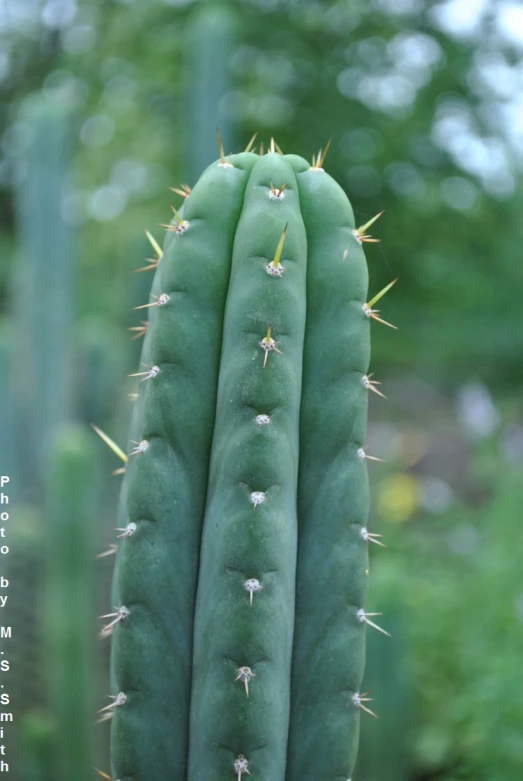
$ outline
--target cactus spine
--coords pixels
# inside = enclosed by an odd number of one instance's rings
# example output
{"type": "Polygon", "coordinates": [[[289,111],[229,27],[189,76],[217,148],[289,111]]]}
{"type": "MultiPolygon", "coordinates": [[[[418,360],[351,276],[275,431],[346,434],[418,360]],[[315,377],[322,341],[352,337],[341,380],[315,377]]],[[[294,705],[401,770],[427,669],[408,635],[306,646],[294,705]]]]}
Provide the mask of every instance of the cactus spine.
{"type": "Polygon", "coordinates": [[[378,540],[367,532],[368,494],[364,449],[368,390],[379,391],[368,375],[370,305],[366,305],[367,273],[362,246],[368,225],[356,230],[352,209],[343,191],[323,169],[323,155],[311,164],[297,156],[275,154],[273,145],[265,157],[249,152],[218,160],[206,170],[170,226],[153,283],[132,434],[134,443],[125,478],[120,509],[123,520],[114,591],[115,604],[126,613],[113,629],[112,761],[114,779],[215,781],[247,775],[270,781],[349,778],[355,765],[359,713],[368,700],[360,691],[364,662],[364,606],[367,570],[367,542],[378,540]]]}

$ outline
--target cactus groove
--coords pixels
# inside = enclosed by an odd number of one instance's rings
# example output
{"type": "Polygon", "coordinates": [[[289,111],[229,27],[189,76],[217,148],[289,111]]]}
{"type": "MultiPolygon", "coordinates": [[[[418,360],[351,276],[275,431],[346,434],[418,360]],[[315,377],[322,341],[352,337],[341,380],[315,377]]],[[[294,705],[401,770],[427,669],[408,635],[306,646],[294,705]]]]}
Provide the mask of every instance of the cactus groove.
{"type": "Polygon", "coordinates": [[[377,541],[366,529],[369,499],[364,447],[369,390],[378,391],[367,376],[370,354],[367,270],[361,242],[370,238],[357,229],[347,195],[322,168],[324,156],[310,163],[299,156],[276,154],[273,143],[267,155],[247,152],[218,160],[207,168],[193,190],[183,189],[184,203],[168,227],[163,253],[157,248],[151,298],[141,311],[148,313],[132,424],[128,460],[120,502],[118,552],[113,591],[112,654],[113,698],[101,715],[112,719],[112,773],[120,781],[242,781],[315,781],[350,778],[355,764],[360,711],[369,700],[359,689],[363,673],[368,542],[377,541]]]}

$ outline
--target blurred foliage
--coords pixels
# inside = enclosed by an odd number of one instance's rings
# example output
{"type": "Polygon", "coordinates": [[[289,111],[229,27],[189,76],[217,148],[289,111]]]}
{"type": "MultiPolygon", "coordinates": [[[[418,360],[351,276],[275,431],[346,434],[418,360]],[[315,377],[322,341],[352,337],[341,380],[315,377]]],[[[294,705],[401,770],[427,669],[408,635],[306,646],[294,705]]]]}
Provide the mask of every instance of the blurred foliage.
{"type": "MultiPolygon", "coordinates": [[[[381,728],[386,736],[388,724],[396,736],[398,718],[405,729],[394,751],[409,753],[413,779],[435,778],[498,781],[517,778],[523,763],[523,710],[517,684],[523,645],[521,626],[523,615],[523,592],[518,585],[523,564],[521,545],[513,546],[520,528],[518,510],[523,500],[520,469],[499,467],[488,475],[493,482],[493,495],[479,508],[460,502],[437,517],[418,513],[407,526],[380,525],[380,531],[386,532],[388,549],[374,556],[371,569],[369,610],[395,602],[391,620],[386,614],[380,624],[394,634],[395,627],[394,613],[401,607],[401,638],[408,650],[404,657],[390,654],[386,638],[371,639],[381,650],[381,677],[389,680],[388,686],[367,678],[366,687],[372,686],[377,713],[389,720],[381,728]],[[405,686],[415,691],[415,719],[404,706],[405,686]],[[396,697],[397,711],[391,710],[387,690],[404,682],[396,697]],[[385,713],[379,710],[382,690],[385,697],[385,713]],[[408,676],[403,673],[407,662],[408,676]]],[[[476,478],[485,479],[477,466],[476,478]]],[[[362,728],[372,733],[374,725],[362,728]]],[[[383,777],[375,773],[368,779],[383,777]]]]}
{"type": "MultiPolygon", "coordinates": [[[[387,408],[371,401],[369,452],[390,461],[374,471],[374,530],[387,533],[388,550],[373,551],[368,610],[383,610],[382,624],[394,637],[370,636],[367,680],[381,724],[364,724],[358,781],[396,777],[418,781],[515,781],[521,777],[523,710],[514,684],[521,647],[520,547],[516,543],[523,450],[523,409],[513,389],[522,378],[523,326],[519,296],[523,279],[519,248],[523,240],[521,158],[522,19],[515,2],[475,4],[464,0],[329,0],[212,0],[0,0],[0,315],[0,363],[20,373],[28,360],[11,331],[21,312],[32,312],[36,345],[42,304],[18,289],[22,254],[42,215],[24,193],[32,192],[31,130],[20,109],[35,93],[59,106],[71,123],[72,160],[53,199],[64,225],[75,235],[76,286],[65,293],[74,313],[71,418],[101,424],[124,448],[129,412],[124,374],[135,369],[141,343],[128,341],[127,327],[140,323],[132,308],[147,299],[150,276],[132,273],[150,252],[143,231],[147,227],[161,240],[160,224],[170,219],[170,186],[191,185],[215,148],[215,127],[220,126],[227,153],[242,148],[256,131],[265,148],[273,135],[282,149],[310,157],[332,137],[326,168],[348,192],[360,223],[386,209],[372,232],[383,241],[367,251],[373,294],[397,276],[401,280],[380,304],[385,318],[400,327],[397,333],[373,323],[373,364],[390,400],[387,408]],[[211,18],[222,20],[220,37],[209,32],[211,18]],[[15,224],[15,203],[23,222],[15,224]]],[[[42,587],[41,510],[33,504],[20,512],[18,558],[11,563],[20,588],[12,597],[21,620],[17,653],[27,664],[26,678],[16,683],[27,720],[28,781],[43,779],[48,730],[37,647],[41,629],[35,593],[42,587]]],[[[4,445],[3,473],[12,469],[7,457],[20,421],[5,415],[14,386],[4,370],[0,374],[0,431],[4,445]]],[[[101,550],[114,541],[116,483],[106,484],[97,497],[101,550]]],[[[53,265],[48,252],[40,254],[40,280],[53,265]]],[[[107,474],[119,464],[99,447],[107,474]]],[[[53,431],[38,446],[47,454],[53,431]]],[[[45,375],[45,354],[39,356],[39,376],[45,375]]]]}

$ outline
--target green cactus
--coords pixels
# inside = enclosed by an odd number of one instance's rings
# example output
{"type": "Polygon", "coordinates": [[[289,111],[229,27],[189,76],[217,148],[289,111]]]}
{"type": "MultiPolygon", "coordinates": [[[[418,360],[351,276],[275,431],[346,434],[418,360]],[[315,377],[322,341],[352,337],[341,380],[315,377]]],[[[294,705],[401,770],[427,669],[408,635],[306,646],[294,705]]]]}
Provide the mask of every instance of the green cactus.
{"type": "Polygon", "coordinates": [[[12,359],[7,334],[7,328],[5,322],[0,320],[0,365],[3,369],[0,373],[0,442],[2,442],[2,452],[0,460],[0,473],[6,475],[10,475],[12,484],[16,485],[17,481],[13,471],[13,443],[12,420],[10,405],[10,395],[9,391],[10,369],[12,359]]]}
{"type": "Polygon", "coordinates": [[[16,219],[20,253],[13,280],[12,335],[12,380],[11,384],[13,425],[16,448],[16,467],[20,475],[20,492],[24,497],[39,502],[42,496],[48,441],[59,425],[73,418],[73,322],[75,282],[75,265],[72,228],[63,218],[62,205],[71,154],[72,122],[70,110],[52,97],[36,94],[28,97],[22,102],[18,118],[25,131],[26,142],[20,154],[22,176],[15,192],[16,219]]]}
{"type": "Polygon", "coordinates": [[[53,772],[52,762],[53,731],[47,714],[35,709],[27,714],[23,720],[21,730],[22,752],[24,767],[21,777],[25,781],[56,781],[56,777],[53,772]]]}
{"type": "Polygon", "coordinates": [[[60,428],[51,454],[45,510],[46,549],[44,623],[46,662],[50,708],[54,730],[54,778],[87,780],[92,778],[91,770],[93,751],[92,705],[95,678],[92,631],[95,623],[94,590],[94,565],[97,534],[95,492],[94,457],[90,435],[80,425],[60,428]]]}
{"type": "Polygon", "coordinates": [[[229,76],[230,65],[236,42],[238,24],[237,11],[231,3],[213,0],[196,5],[184,32],[187,73],[186,122],[190,135],[187,173],[191,181],[195,181],[202,169],[213,161],[215,154],[215,128],[219,126],[223,141],[228,150],[235,146],[235,133],[234,124],[223,105],[223,100],[232,87],[229,76]]]}
{"type": "Polygon", "coordinates": [[[367,374],[370,353],[369,318],[378,316],[367,298],[367,271],[362,245],[371,222],[357,229],[346,194],[323,169],[324,154],[310,164],[300,156],[276,154],[273,142],[268,155],[247,152],[211,163],[171,223],[153,282],[139,387],[132,427],[133,448],[125,476],[120,505],[121,528],[113,595],[119,613],[113,629],[112,659],[113,699],[105,712],[112,714],[113,779],[219,781],[226,778],[301,781],[351,777],[356,757],[359,715],[368,700],[359,692],[363,673],[368,541],[379,542],[367,529],[368,491],[364,448],[368,391],[380,392],[367,374]]]}

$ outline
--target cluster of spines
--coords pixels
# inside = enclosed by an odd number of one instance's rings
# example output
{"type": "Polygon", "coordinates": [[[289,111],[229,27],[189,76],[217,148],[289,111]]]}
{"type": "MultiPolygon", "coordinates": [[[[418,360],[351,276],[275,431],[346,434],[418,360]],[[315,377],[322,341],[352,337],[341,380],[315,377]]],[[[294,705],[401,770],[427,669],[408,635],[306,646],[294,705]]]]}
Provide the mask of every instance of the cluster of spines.
{"type": "MultiPolygon", "coordinates": [[[[282,231],[273,258],[264,266],[268,275],[281,278],[285,270],[281,260],[288,227],[287,222],[282,231]]],[[[102,628],[99,637],[105,637],[111,634],[115,625],[128,619],[132,612],[125,606],[114,607],[115,612],[104,615],[102,619],[113,619],[102,628]]],[[[266,367],[269,354],[273,352],[283,354],[272,334],[272,326],[268,323],[266,333],[258,343],[263,353],[262,368],[266,367]]],[[[394,280],[362,307],[364,316],[383,323],[391,327],[396,328],[379,317],[379,311],[372,308],[394,284],[398,280],[394,280]]],[[[234,682],[243,683],[247,698],[249,695],[249,684],[257,675],[247,664],[236,668],[234,682]]],[[[182,235],[191,225],[171,206],[174,216],[170,224],[162,226],[169,232],[182,235]]],[[[111,717],[116,708],[125,704],[127,696],[123,691],[111,697],[113,702],[100,710],[101,721],[111,717]]],[[[150,233],[145,232],[157,256],[137,271],[157,270],[164,252],[150,233]]],[[[366,231],[382,213],[381,212],[365,224],[352,230],[357,243],[376,242],[366,231]]],[[[264,588],[258,578],[248,578],[242,583],[248,595],[249,605],[253,606],[255,593],[264,588]]],[[[153,380],[158,376],[161,370],[158,365],[145,365],[145,371],[135,372],[129,377],[139,377],[140,381],[153,380]]],[[[248,759],[240,752],[232,764],[239,781],[244,773],[250,775],[248,759]]],[[[170,301],[169,293],[152,294],[154,300],[135,309],[165,306],[170,301]]],[[[284,198],[288,183],[275,186],[271,181],[268,196],[272,201],[284,198]]],[[[389,634],[369,619],[379,613],[367,613],[361,607],[356,614],[359,621],[375,628],[385,634],[389,634]]],[[[351,696],[354,706],[376,716],[364,703],[370,701],[366,694],[357,692],[351,696]]],[[[376,387],[379,383],[371,379],[372,374],[362,374],[361,383],[365,389],[384,397],[376,387]]],[[[149,440],[133,441],[134,447],[128,456],[139,456],[149,449],[149,440]]],[[[310,170],[322,170],[326,155],[331,141],[314,159],[310,170]]],[[[254,509],[266,501],[266,491],[251,491],[249,497],[254,509]]],[[[130,521],[125,527],[117,528],[119,538],[132,537],[136,531],[136,523],[130,521]]],[[[362,525],[360,534],[364,541],[384,545],[379,539],[381,535],[371,533],[362,525]]],[[[94,427],[97,432],[126,464],[129,458],[102,432],[94,427]]],[[[256,425],[261,428],[271,422],[272,415],[260,413],[254,417],[256,425]]],[[[135,332],[134,338],[142,337],[147,333],[148,323],[142,321],[141,326],[128,329],[135,332]]],[[[220,159],[217,166],[232,167],[232,158],[226,159],[219,139],[220,159]]],[[[186,200],[192,191],[184,184],[181,188],[171,188],[186,200]]],[[[359,458],[377,461],[383,460],[367,454],[362,445],[357,452],[359,458]]],[[[283,154],[272,138],[268,152],[283,154]]],[[[108,555],[116,551],[117,546],[113,544],[101,556],[108,555]]],[[[245,151],[250,151],[256,139],[254,135],[245,151]]],[[[344,254],[344,259],[348,257],[347,249],[344,254]]],[[[100,771],[102,777],[110,778],[100,771]]],[[[259,154],[263,156],[263,145],[259,154]]],[[[125,468],[115,471],[125,472],[125,468]]]]}

